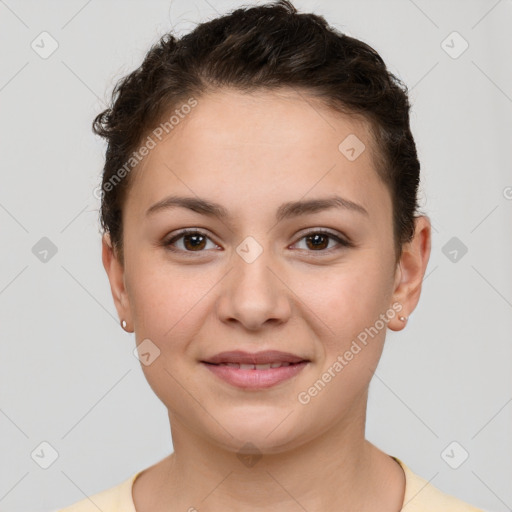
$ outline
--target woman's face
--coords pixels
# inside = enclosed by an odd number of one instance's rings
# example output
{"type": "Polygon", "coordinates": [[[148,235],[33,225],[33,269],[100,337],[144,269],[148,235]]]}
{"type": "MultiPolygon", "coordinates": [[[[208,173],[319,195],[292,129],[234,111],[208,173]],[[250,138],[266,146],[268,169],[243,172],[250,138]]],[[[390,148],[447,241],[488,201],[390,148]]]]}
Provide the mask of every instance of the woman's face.
{"type": "Polygon", "coordinates": [[[348,119],[291,90],[279,94],[266,92],[246,94],[228,90],[198,98],[198,103],[148,155],[136,173],[123,209],[124,267],[119,266],[108,277],[124,284],[114,293],[119,313],[135,331],[138,345],[145,340],[142,369],[152,389],[168,409],[173,428],[180,426],[233,452],[249,441],[262,452],[277,452],[297,446],[331,429],[359,429],[364,421],[367,388],[382,351],[386,328],[400,329],[399,315],[411,313],[396,302],[395,290],[401,274],[395,265],[390,193],[375,172],[366,125],[348,119]],[[205,362],[224,351],[260,352],[269,350],[290,353],[307,362],[292,370],[223,368],[238,383],[225,380],[205,362]],[[180,206],[153,207],[171,195],[215,204],[225,212],[224,217],[180,206]],[[247,382],[247,372],[262,372],[260,380],[290,372],[293,376],[262,388],[247,382]],[[317,209],[298,206],[313,200],[330,200],[336,196],[342,198],[335,207],[317,209]],[[178,237],[183,228],[201,232],[178,237]]]}

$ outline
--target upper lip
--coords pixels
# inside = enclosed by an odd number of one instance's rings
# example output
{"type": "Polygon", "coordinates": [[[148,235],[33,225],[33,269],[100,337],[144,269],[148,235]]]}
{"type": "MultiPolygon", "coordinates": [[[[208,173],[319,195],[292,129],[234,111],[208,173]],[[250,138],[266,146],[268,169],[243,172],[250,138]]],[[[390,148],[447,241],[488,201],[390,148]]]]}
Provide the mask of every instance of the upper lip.
{"type": "Polygon", "coordinates": [[[302,357],[289,353],[274,350],[252,353],[241,351],[227,351],[219,353],[203,361],[212,364],[229,363],[252,364],[265,364],[277,362],[282,362],[297,363],[308,360],[302,357]]]}

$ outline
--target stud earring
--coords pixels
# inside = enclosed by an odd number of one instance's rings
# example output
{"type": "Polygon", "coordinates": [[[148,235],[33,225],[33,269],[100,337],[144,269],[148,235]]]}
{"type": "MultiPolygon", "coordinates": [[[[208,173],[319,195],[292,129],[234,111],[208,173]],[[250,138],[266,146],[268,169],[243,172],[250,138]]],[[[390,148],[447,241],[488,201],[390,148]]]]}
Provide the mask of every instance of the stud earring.
{"type": "Polygon", "coordinates": [[[404,322],[406,322],[408,318],[403,316],[400,316],[399,319],[400,320],[404,322]]]}
{"type": "Polygon", "coordinates": [[[126,332],[127,330],[127,323],[123,318],[120,323],[122,327],[126,332]]]}

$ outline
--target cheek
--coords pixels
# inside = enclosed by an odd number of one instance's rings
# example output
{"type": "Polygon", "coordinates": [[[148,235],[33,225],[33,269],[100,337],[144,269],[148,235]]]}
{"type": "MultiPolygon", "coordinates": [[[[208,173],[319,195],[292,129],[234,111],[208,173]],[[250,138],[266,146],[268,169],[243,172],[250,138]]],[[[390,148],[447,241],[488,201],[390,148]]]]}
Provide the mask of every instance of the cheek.
{"type": "Polygon", "coordinates": [[[215,310],[215,298],[225,270],[219,268],[215,270],[212,265],[174,263],[163,253],[153,250],[146,253],[142,251],[132,257],[129,273],[130,295],[137,345],[148,339],[156,346],[156,351],[159,355],[151,365],[142,368],[149,383],[157,395],[170,405],[180,400],[182,386],[194,388],[193,377],[189,371],[196,363],[198,352],[198,340],[206,339],[214,333],[215,326],[211,323],[215,310]],[[164,398],[168,392],[172,395],[164,398]]]}
{"type": "MultiPolygon", "coordinates": [[[[192,415],[199,414],[187,391],[194,389],[197,385],[188,365],[193,347],[193,341],[199,337],[206,309],[213,307],[208,302],[208,295],[215,283],[211,275],[211,271],[202,275],[193,271],[191,266],[185,271],[165,265],[140,261],[131,274],[130,299],[133,311],[137,345],[144,343],[148,339],[155,345],[148,344],[150,354],[151,360],[149,365],[141,364],[146,380],[154,392],[170,411],[178,411],[192,415]]],[[[200,424],[199,417],[195,423],[200,424]]]]}
{"type": "MultiPolygon", "coordinates": [[[[327,381],[326,392],[322,391],[317,404],[337,403],[338,407],[345,408],[365,392],[381,356],[387,329],[387,320],[393,318],[394,310],[390,311],[391,283],[388,267],[376,256],[378,251],[359,251],[350,265],[332,272],[322,282],[323,286],[317,286],[306,295],[306,287],[299,293],[308,298],[308,305],[322,321],[316,323],[319,331],[315,333],[321,342],[320,347],[323,352],[318,370],[318,380],[327,381]]],[[[314,280],[306,279],[302,282],[309,287],[314,284],[314,280]]],[[[322,383],[317,383],[318,390],[323,389],[322,383]]]]}
{"type": "MultiPolygon", "coordinates": [[[[389,271],[381,259],[377,257],[378,251],[364,248],[337,265],[325,266],[292,266],[287,268],[282,277],[293,293],[285,289],[280,292],[289,295],[288,300],[295,303],[292,314],[298,315],[307,326],[314,330],[326,353],[340,349],[340,340],[350,340],[365,328],[375,323],[381,313],[389,307],[390,286],[389,271]]],[[[175,265],[140,253],[130,261],[127,276],[136,334],[141,340],[147,338],[154,339],[156,344],[167,350],[170,345],[177,351],[179,340],[187,344],[215,307],[211,302],[212,296],[218,297],[220,282],[223,272],[213,265],[175,265]]]]}
{"type": "Polygon", "coordinates": [[[156,265],[142,264],[132,276],[131,296],[130,300],[135,321],[136,331],[138,335],[155,339],[155,344],[165,343],[170,339],[179,339],[178,333],[183,333],[184,328],[189,335],[190,324],[194,324],[193,319],[201,309],[201,303],[214,284],[212,277],[208,272],[200,273],[189,267],[184,271],[164,265],[156,265]]]}
{"type": "Polygon", "coordinates": [[[345,340],[357,335],[359,331],[374,323],[388,308],[391,294],[391,282],[389,272],[375,256],[374,253],[360,251],[353,259],[342,265],[317,273],[305,273],[295,280],[298,284],[297,295],[304,298],[306,305],[315,313],[324,325],[326,332],[330,332],[334,341],[327,346],[336,348],[340,339],[345,340]]]}

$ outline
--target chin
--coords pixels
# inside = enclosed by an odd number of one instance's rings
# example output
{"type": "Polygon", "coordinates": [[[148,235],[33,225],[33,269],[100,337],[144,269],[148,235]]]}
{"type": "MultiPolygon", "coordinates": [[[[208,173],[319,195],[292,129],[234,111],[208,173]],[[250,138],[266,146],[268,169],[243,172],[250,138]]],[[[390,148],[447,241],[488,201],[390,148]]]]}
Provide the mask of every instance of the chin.
{"type": "Polygon", "coordinates": [[[237,453],[251,453],[260,454],[281,453],[301,444],[300,439],[306,437],[302,429],[307,426],[302,421],[300,425],[297,424],[297,414],[290,414],[290,408],[267,407],[265,411],[257,407],[250,411],[250,407],[236,407],[232,412],[218,416],[213,412],[214,417],[222,417],[222,427],[214,428],[215,432],[210,432],[213,442],[219,445],[224,449],[237,453]]]}

